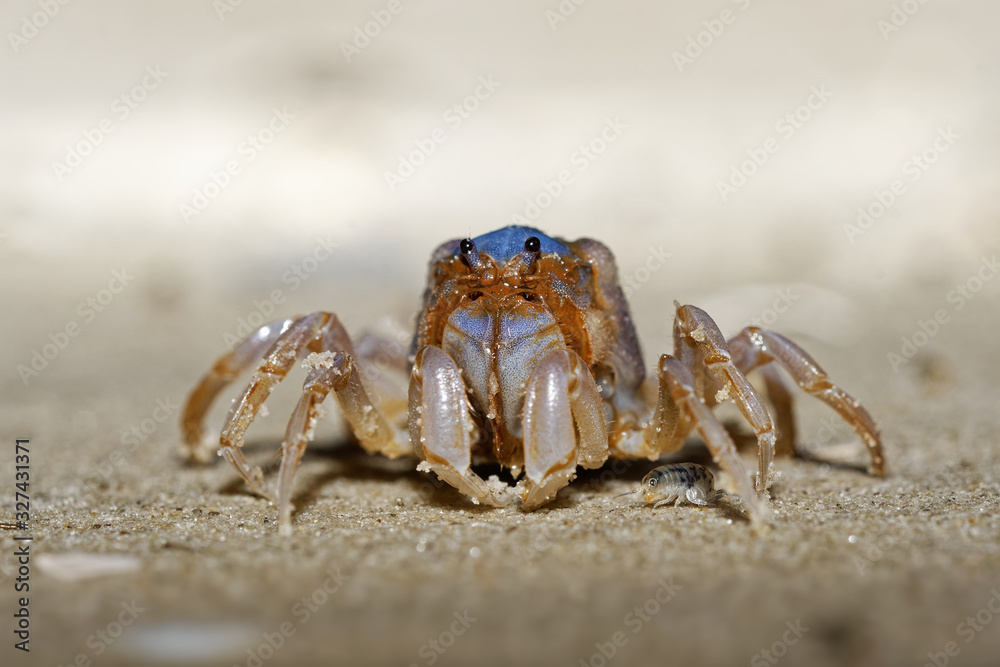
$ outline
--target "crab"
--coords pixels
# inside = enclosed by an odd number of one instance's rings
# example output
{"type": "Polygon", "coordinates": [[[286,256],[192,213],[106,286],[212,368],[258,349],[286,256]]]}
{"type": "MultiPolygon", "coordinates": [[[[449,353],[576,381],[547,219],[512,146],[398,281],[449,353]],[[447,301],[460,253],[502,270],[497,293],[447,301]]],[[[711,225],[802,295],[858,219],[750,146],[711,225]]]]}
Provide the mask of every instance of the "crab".
{"type": "Polygon", "coordinates": [[[354,343],[335,313],[320,312],[263,325],[216,362],[188,397],[182,416],[183,437],[190,460],[206,462],[214,446],[203,439],[205,415],[221,390],[256,363],[256,371],[228,413],[218,443],[218,453],[229,461],[253,492],[276,503],[281,534],[291,533],[293,481],[326,397],[333,391],[356,441],[368,453],[420,459],[417,469],[435,474],[476,503],[498,507],[517,501],[528,512],[552,500],[576,475],[578,468],[597,469],[610,458],[655,459],[680,449],[689,434],[697,433],[746,505],[752,522],[767,520],[774,454],[797,456],[790,392],[776,369],[782,367],[802,390],[828,404],[855,430],[869,450],[868,473],[883,477],[885,465],[879,431],[866,409],[833,382],[807,352],[782,335],[751,325],[727,340],[705,310],[674,302],[673,354],[662,354],[649,377],[611,251],[595,239],[563,240],[526,226],[509,226],[480,236],[446,241],[435,250],[430,261],[428,281],[409,354],[399,351],[388,364],[409,372],[408,392],[388,381],[375,360],[387,350],[367,336],[354,343]],[[302,358],[309,371],[283,440],[276,489],[242,454],[245,432],[275,387],[302,358]],[[757,440],[757,474],[749,475],[733,440],[711,409],[728,398],[737,404],[757,440]],[[491,462],[510,470],[513,487],[495,477],[483,479],[472,466],[491,462]],[[758,369],[776,414],[773,419],[746,374],[758,369]]]}

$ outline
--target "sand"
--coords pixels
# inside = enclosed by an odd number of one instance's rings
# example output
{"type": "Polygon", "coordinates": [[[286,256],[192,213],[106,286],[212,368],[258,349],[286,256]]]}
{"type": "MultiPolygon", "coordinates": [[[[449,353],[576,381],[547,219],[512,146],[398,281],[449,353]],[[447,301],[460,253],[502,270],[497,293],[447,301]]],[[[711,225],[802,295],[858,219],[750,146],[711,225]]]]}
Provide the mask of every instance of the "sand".
{"type": "MultiPolygon", "coordinates": [[[[294,535],[279,538],[274,507],[248,493],[227,463],[192,468],[181,461],[176,410],[181,399],[220,346],[181,323],[208,322],[213,316],[176,304],[167,317],[144,294],[118,306],[113,335],[94,333],[65,350],[27,391],[12,391],[3,431],[31,439],[31,654],[9,664],[70,664],[79,655],[98,664],[256,664],[248,650],[268,654],[268,641],[281,644],[267,664],[602,664],[601,646],[621,664],[751,664],[765,648],[788,664],[920,665],[929,654],[957,648],[956,664],[990,664],[1000,645],[1000,625],[987,622],[1000,580],[995,347],[975,324],[994,304],[975,301],[924,351],[892,373],[884,351],[894,349],[892,336],[864,338],[848,349],[812,346],[822,363],[869,407],[883,431],[890,475],[880,480],[850,466],[779,460],[772,529],[758,535],[738,514],[718,508],[653,508],[613,496],[633,488],[652,464],[640,460],[617,475],[613,470],[585,473],[549,506],[535,513],[476,507],[408,462],[366,457],[331,426],[321,426],[298,479],[294,535]],[[81,566],[41,560],[43,554],[104,554],[130,557],[89,575],[81,566]],[[131,623],[108,648],[95,632],[117,632],[122,619],[131,623]],[[136,445],[127,435],[133,425],[144,440],[136,445]]],[[[855,439],[819,403],[799,401],[802,440],[863,465],[855,439]]],[[[298,381],[290,380],[246,446],[253,462],[270,464],[298,381]]],[[[4,531],[5,573],[12,574],[13,531],[4,531]]],[[[680,458],[705,461],[705,450],[693,439],[680,458]]],[[[0,589],[3,610],[14,609],[10,578],[0,589]]],[[[5,455],[5,475],[12,476],[12,442],[5,455]]]]}

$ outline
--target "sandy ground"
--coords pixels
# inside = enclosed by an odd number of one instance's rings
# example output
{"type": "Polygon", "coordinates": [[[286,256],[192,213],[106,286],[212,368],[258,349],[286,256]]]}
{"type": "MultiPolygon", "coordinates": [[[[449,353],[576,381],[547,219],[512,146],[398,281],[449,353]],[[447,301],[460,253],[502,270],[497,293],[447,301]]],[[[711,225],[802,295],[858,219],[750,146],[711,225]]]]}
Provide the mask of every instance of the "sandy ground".
{"type": "MultiPolygon", "coordinates": [[[[269,664],[430,664],[438,658],[428,641],[450,644],[439,664],[602,664],[598,651],[620,631],[616,660],[622,664],[750,664],[758,652],[791,637],[784,664],[916,665],[954,640],[961,652],[954,664],[992,664],[1000,647],[1000,623],[983,622],[1000,580],[997,349],[987,327],[996,299],[971,301],[922,353],[893,373],[885,353],[895,345],[894,336],[871,333],[846,350],[814,342],[812,350],[875,414],[883,431],[891,475],[883,481],[846,467],[782,460],[774,494],[774,530],[758,536],[738,517],[719,509],[651,509],[612,497],[635,486],[650,464],[641,461],[621,474],[585,474],[547,508],[532,514],[475,507],[402,461],[373,460],[355,453],[333,427],[322,428],[300,474],[294,537],[279,539],[268,503],[247,494],[227,464],[192,469],[180,461],[176,414],[159,425],[157,403],[171,411],[220,347],[187,326],[210,330],[219,313],[174,304],[169,315],[152,294],[131,296],[105,332],[91,331],[47,368],[43,392],[10,391],[2,429],[10,438],[31,437],[34,554],[128,554],[138,569],[80,581],[63,582],[58,575],[71,567],[34,560],[31,573],[32,659],[14,655],[15,664],[70,664],[79,654],[99,665],[168,663],[247,664],[248,652],[285,624],[291,632],[269,664]],[[108,651],[95,655],[104,642],[87,638],[114,623],[132,601],[144,610],[108,651]],[[958,624],[979,614],[982,632],[964,634],[958,624]],[[146,440],[134,448],[124,436],[134,425],[146,440]],[[655,601],[663,584],[675,586],[668,603],[655,601]],[[809,629],[801,638],[786,634],[786,622],[809,629]],[[306,616],[303,596],[318,601],[306,616]]],[[[253,461],[269,463],[296,390],[286,386],[248,445],[253,461]]],[[[819,405],[801,402],[802,440],[842,449],[854,439],[819,405]]],[[[921,310],[914,306],[876,315],[902,332],[921,310]]],[[[4,532],[5,572],[11,577],[13,540],[4,532]]],[[[14,606],[10,578],[0,594],[5,613],[14,606]]],[[[12,442],[5,452],[5,475],[12,477],[12,442]]],[[[695,441],[684,458],[705,458],[695,441]]],[[[928,292],[946,294],[947,284],[928,292]]]]}
{"type": "MultiPolygon", "coordinates": [[[[541,4],[410,3],[374,41],[348,61],[340,46],[381,7],[377,3],[247,2],[224,14],[202,0],[157,5],[97,0],[69,5],[5,57],[0,118],[0,391],[0,522],[0,662],[5,665],[419,665],[506,664],[995,665],[1000,654],[1000,349],[997,345],[998,166],[996,9],[972,3],[927,3],[889,34],[878,26],[894,12],[892,3],[732,3],[736,18],[689,66],[674,59],[722,11],[697,2],[587,3],[555,26],[541,4]],[[835,464],[782,460],[774,489],[775,525],[761,535],[724,508],[651,508],[614,498],[637,484],[651,463],[584,474],[545,509],[531,514],[475,507],[405,462],[357,455],[332,408],[299,473],[294,536],[278,538],[273,507],[248,493],[228,464],[188,467],[181,457],[177,412],[189,389],[247,320],[331,309],[354,330],[406,331],[417,307],[428,256],[439,241],[508,225],[513,214],[529,215],[552,235],[600,237],[617,255],[649,364],[669,346],[673,299],[701,305],[731,334],[755,319],[795,338],[876,417],[884,437],[890,477],[877,479],[839,461],[865,462],[851,432],[814,400],[797,403],[801,438],[835,464]],[[16,613],[15,438],[30,438],[30,654],[14,649],[16,613]],[[401,186],[386,179],[440,125],[448,137],[401,186]],[[502,84],[456,127],[444,114],[491,75],[502,84]],[[629,126],[582,170],[578,151],[617,118],[629,126]],[[771,138],[779,148],[732,194],[719,191],[771,138]],[[296,117],[251,158],[243,148],[285,108],[296,117]],[[192,217],[182,207],[194,204],[233,159],[240,172],[192,217]],[[113,127],[69,173],[59,168],[106,119],[113,127]],[[563,169],[573,181],[535,215],[530,208],[563,169]],[[790,135],[778,125],[790,112],[807,119],[790,135]],[[133,93],[144,98],[125,115],[115,101],[133,93]],[[75,555],[112,569],[91,577],[75,555]],[[878,214],[858,235],[859,207],[878,214]]],[[[246,445],[252,462],[270,466],[303,377],[300,370],[273,397],[246,445]]],[[[4,7],[0,25],[17,33],[40,5],[20,0],[4,7]]],[[[692,439],[682,458],[704,461],[704,449],[692,439]]]]}

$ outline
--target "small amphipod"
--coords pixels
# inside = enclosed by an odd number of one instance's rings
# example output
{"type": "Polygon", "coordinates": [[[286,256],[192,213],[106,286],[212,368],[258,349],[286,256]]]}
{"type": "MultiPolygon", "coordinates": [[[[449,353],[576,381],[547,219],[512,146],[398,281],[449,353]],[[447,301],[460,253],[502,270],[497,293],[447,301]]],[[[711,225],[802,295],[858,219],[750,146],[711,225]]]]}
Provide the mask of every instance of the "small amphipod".
{"type": "Polygon", "coordinates": [[[725,492],[714,489],[714,475],[702,465],[691,463],[676,463],[658,467],[647,474],[643,479],[640,488],[636,491],[642,491],[645,502],[654,503],[654,509],[672,503],[677,507],[685,500],[691,504],[704,506],[713,504],[725,492]]]}

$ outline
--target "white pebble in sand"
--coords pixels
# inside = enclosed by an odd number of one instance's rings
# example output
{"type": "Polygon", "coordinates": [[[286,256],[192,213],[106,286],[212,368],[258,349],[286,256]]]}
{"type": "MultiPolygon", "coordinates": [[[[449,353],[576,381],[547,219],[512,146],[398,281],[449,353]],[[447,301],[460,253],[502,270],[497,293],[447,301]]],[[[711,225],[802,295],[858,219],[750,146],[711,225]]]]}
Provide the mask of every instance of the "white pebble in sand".
{"type": "Polygon", "coordinates": [[[60,554],[41,554],[37,557],[36,562],[41,572],[61,581],[76,581],[99,577],[130,573],[140,570],[141,560],[132,556],[117,554],[62,553],[60,554]]]}

